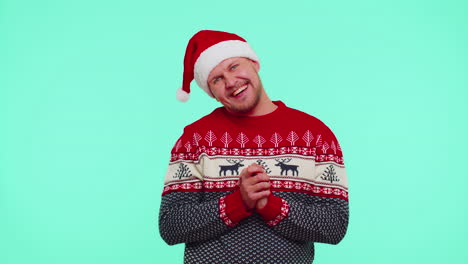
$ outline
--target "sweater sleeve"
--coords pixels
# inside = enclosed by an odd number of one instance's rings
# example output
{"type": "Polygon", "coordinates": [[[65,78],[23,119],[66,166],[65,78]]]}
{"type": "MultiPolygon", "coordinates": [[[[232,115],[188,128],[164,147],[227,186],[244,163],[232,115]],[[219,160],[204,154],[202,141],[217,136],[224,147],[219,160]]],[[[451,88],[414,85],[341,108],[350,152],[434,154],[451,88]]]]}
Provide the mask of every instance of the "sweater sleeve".
{"type": "MultiPolygon", "coordinates": [[[[318,145],[313,176],[311,181],[290,181],[289,183],[292,187],[288,190],[277,188],[273,188],[273,193],[268,199],[266,206],[258,211],[268,225],[280,234],[285,237],[292,240],[316,242],[335,244],[339,243],[345,235],[347,230],[349,218],[348,193],[347,179],[343,162],[341,150],[332,132],[328,130],[321,144],[333,145],[329,148],[318,145]],[[297,191],[290,191],[293,189],[297,191]]],[[[273,184],[280,186],[279,181],[273,184]]]]}
{"type": "Polygon", "coordinates": [[[268,225],[288,239],[295,240],[317,242],[336,244],[341,241],[345,234],[348,226],[349,213],[348,202],[344,199],[315,196],[303,193],[275,192],[277,195],[270,195],[266,206],[258,211],[268,225]]]}
{"type": "Polygon", "coordinates": [[[295,194],[294,197],[285,193],[277,193],[288,210],[285,216],[283,216],[281,210],[276,217],[267,221],[271,227],[286,238],[293,240],[328,243],[331,244],[337,244],[342,240],[346,233],[349,217],[348,202],[342,199],[325,197],[313,196],[306,194],[295,194]]]}
{"type": "Polygon", "coordinates": [[[181,138],[177,141],[172,151],[171,161],[166,176],[164,189],[162,197],[159,215],[159,228],[160,234],[164,241],[171,245],[179,243],[184,243],[202,241],[216,238],[228,231],[241,220],[251,214],[251,212],[246,211],[244,207],[238,191],[234,191],[219,193],[219,198],[208,197],[204,190],[208,184],[204,179],[203,171],[197,163],[196,145],[192,144],[186,130],[181,138]]]}

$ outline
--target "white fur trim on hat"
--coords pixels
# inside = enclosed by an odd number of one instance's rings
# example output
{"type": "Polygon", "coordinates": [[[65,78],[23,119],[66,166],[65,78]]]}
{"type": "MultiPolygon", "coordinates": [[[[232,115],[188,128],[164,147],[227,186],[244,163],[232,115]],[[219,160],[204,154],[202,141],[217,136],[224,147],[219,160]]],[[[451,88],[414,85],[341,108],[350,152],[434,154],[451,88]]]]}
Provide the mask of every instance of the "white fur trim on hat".
{"type": "Polygon", "coordinates": [[[188,101],[189,97],[190,99],[190,94],[185,91],[181,88],[180,88],[177,90],[176,97],[179,101],[184,102],[188,101]]]}
{"type": "Polygon", "coordinates": [[[244,57],[249,58],[258,62],[259,60],[253,50],[248,43],[243,41],[237,40],[230,40],[226,41],[220,42],[210,47],[201,53],[194,66],[194,78],[199,86],[212,97],[214,97],[211,92],[208,86],[207,80],[211,70],[224,60],[228,58],[235,57],[244,57]]]}

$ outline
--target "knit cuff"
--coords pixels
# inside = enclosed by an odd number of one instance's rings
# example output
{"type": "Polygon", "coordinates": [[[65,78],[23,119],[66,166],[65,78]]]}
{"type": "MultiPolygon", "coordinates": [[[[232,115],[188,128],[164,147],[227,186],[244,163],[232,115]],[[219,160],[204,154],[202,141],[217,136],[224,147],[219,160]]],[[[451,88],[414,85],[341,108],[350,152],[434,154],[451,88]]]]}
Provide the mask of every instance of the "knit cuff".
{"type": "Polygon", "coordinates": [[[289,215],[289,205],[286,200],[272,194],[268,198],[267,204],[261,209],[257,209],[257,211],[262,217],[265,221],[268,226],[275,226],[285,218],[289,215]]]}
{"type": "Polygon", "coordinates": [[[234,191],[234,192],[219,199],[219,211],[220,217],[225,224],[231,227],[234,226],[243,219],[253,214],[245,208],[239,189],[234,191]]]}

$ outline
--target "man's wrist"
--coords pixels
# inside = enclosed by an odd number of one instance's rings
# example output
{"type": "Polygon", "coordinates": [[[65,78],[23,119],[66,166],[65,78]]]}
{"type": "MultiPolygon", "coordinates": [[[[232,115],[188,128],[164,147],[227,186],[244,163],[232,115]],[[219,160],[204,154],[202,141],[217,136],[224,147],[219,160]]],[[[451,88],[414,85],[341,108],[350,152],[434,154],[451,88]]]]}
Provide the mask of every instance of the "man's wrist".
{"type": "Polygon", "coordinates": [[[234,226],[243,219],[251,215],[252,211],[247,209],[243,202],[241,194],[239,189],[236,189],[234,192],[223,197],[219,201],[220,217],[226,225],[230,226],[234,226]]]}
{"type": "Polygon", "coordinates": [[[276,196],[271,193],[268,197],[266,203],[263,207],[259,208],[257,208],[257,211],[262,217],[265,221],[269,221],[275,219],[281,212],[281,208],[283,203],[281,198],[277,196],[276,196]]]}

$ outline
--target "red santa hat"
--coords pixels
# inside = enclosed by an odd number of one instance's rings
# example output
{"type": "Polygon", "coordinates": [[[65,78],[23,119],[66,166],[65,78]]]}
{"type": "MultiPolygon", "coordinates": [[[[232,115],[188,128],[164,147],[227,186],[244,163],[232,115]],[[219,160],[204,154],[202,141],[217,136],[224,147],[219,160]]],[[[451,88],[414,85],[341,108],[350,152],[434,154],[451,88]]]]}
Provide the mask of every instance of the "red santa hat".
{"type": "Polygon", "coordinates": [[[207,79],[212,69],[225,59],[233,57],[245,57],[258,62],[259,60],[251,47],[244,39],[237,35],[230,33],[218,31],[202,30],[195,34],[190,40],[187,46],[184,61],[183,84],[181,88],[177,92],[176,98],[185,103],[189,98],[191,80],[195,79],[197,83],[209,96],[213,96],[208,86],[207,79]]]}

